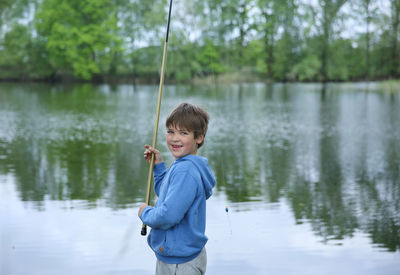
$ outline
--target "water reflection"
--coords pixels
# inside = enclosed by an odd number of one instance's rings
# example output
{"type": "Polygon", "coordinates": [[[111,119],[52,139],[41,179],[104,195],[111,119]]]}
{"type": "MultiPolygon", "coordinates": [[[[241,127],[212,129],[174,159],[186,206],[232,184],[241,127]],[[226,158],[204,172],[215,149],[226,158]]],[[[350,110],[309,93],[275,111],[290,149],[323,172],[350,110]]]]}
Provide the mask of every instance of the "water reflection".
{"type": "MultiPolygon", "coordinates": [[[[368,92],[359,91],[363,87],[348,85],[280,85],[245,84],[227,86],[209,87],[166,86],[160,120],[165,121],[166,114],[181,101],[186,100],[205,106],[212,116],[212,122],[202,154],[208,157],[217,177],[217,193],[223,193],[230,202],[249,202],[275,203],[285,197],[289,202],[297,224],[310,223],[313,231],[325,242],[350,238],[359,230],[369,235],[373,243],[390,251],[400,251],[400,116],[399,95],[380,93],[376,87],[368,87],[368,92]]],[[[124,208],[143,200],[148,166],[142,159],[143,144],[151,142],[156,87],[148,86],[94,86],[90,85],[62,86],[30,85],[26,86],[1,84],[0,89],[0,174],[13,176],[21,201],[35,201],[37,209],[45,211],[45,201],[87,200],[86,207],[95,207],[100,200],[113,209],[124,208]]],[[[159,146],[168,162],[172,161],[163,142],[163,124],[160,125],[159,146]]]]}

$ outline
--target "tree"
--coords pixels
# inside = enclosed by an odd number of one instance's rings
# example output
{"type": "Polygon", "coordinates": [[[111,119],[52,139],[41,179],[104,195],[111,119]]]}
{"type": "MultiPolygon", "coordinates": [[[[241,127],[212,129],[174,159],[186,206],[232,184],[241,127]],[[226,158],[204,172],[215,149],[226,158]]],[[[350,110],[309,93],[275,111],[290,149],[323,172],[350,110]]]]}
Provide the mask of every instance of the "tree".
{"type": "Polygon", "coordinates": [[[43,45],[40,40],[35,38],[35,32],[32,16],[35,12],[38,0],[15,0],[13,1],[5,0],[0,2],[0,77],[7,79],[17,79],[23,81],[32,78],[44,78],[48,72],[48,62],[42,56],[42,51],[43,45]]]}
{"type": "Polygon", "coordinates": [[[39,0],[31,0],[33,1],[25,0],[1,0],[0,3],[0,31],[3,24],[7,24],[5,25],[10,26],[15,23],[17,22],[14,22],[18,19],[24,18],[32,6],[34,7],[38,1],[39,0]]]}
{"type": "Polygon", "coordinates": [[[119,47],[121,42],[116,33],[117,29],[116,8],[111,0],[43,0],[40,10],[36,15],[37,28],[41,39],[45,41],[49,60],[55,71],[64,74],[74,74],[77,78],[91,79],[93,75],[101,72],[100,68],[100,64],[110,64],[115,52],[121,51],[119,47]]]}
{"type": "Polygon", "coordinates": [[[241,68],[243,64],[245,41],[246,37],[250,30],[254,28],[254,23],[250,22],[249,13],[250,11],[251,13],[252,6],[253,4],[251,0],[239,0],[237,4],[239,13],[238,12],[238,17],[237,21],[238,23],[239,35],[237,44],[238,52],[238,58],[239,68],[241,68]]]}
{"type": "Polygon", "coordinates": [[[225,47],[225,51],[221,53],[221,58],[230,66],[240,68],[243,62],[243,53],[247,39],[249,38],[250,30],[254,29],[255,25],[252,19],[249,15],[254,6],[254,0],[233,0],[229,1],[223,0],[207,0],[204,5],[197,5],[204,9],[205,16],[205,24],[209,27],[203,32],[203,36],[206,39],[212,39],[214,42],[222,47],[225,47]]]}
{"type": "Polygon", "coordinates": [[[303,81],[321,81],[320,69],[321,67],[321,61],[320,57],[318,53],[319,49],[319,37],[315,36],[306,39],[305,44],[302,48],[300,55],[299,61],[293,66],[293,72],[298,80],[303,81]]]}
{"type": "Polygon", "coordinates": [[[363,0],[362,3],[363,8],[365,13],[366,33],[366,76],[369,80],[371,74],[370,67],[370,33],[371,13],[371,0],[363,0]]]}
{"type": "MultiPolygon", "coordinates": [[[[0,1],[0,28],[3,24],[5,18],[6,20],[6,16],[13,2],[12,0],[2,0],[4,1],[0,1]]],[[[1,27],[0,29],[1,31],[1,27]]]]}
{"type": "Polygon", "coordinates": [[[315,6],[311,4],[308,5],[308,8],[311,12],[316,34],[319,38],[318,41],[319,45],[318,46],[320,54],[320,59],[321,65],[320,72],[322,81],[325,82],[328,80],[328,62],[330,54],[329,48],[333,38],[334,31],[333,27],[338,18],[340,10],[347,0],[318,0],[318,4],[315,6]]]}
{"type": "Polygon", "coordinates": [[[327,71],[328,67],[329,45],[331,39],[332,33],[332,28],[336,18],[338,15],[339,11],[344,4],[348,0],[319,0],[319,3],[322,10],[322,14],[321,23],[322,27],[321,40],[321,67],[322,81],[325,82],[328,80],[328,75],[327,71]]]}
{"type": "MultiPolygon", "coordinates": [[[[186,81],[193,77],[237,71],[262,74],[268,79],[282,81],[298,79],[308,81],[349,80],[353,79],[399,77],[400,71],[399,33],[400,25],[400,0],[359,1],[331,0],[187,0],[174,1],[166,73],[170,81],[186,81]]],[[[104,80],[118,78],[156,82],[159,73],[169,0],[1,0],[0,5],[0,79],[67,79],[72,76],[79,79],[104,80]]]]}
{"type": "Polygon", "coordinates": [[[261,21],[259,25],[259,30],[262,34],[264,45],[265,54],[264,55],[267,71],[267,77],[273,79],[286,80],[296,60],[294,52],[296,48],[298,27],[295,24],[295,19],[297,15],[297,6],[296,1],[292,0],[279,1],[277,0],[259,0],[256,2],[261,14],[261,21]]]}
{"type": "Polygon", "coordinates": [[[7,75],[7,78],[16,79],[20,79],[22,80],[28,76],[30,71],[29,69],[30,65],[29,59],[30,51],[30,46],[32,42],[32,38],[27,27],[19,24],[12,26],[11,30],[5,34],[4,39],[3,45],[4,49],[0,55],[0,67],[2,68],[3,74],[7,75]]]}
{"type": "Polygon", "coordinates": [[[374,44],[374,41],[378,35],[373,29],[378,20],[376,20],[380,17],[378,11],[379,4],[377,1],[365,0],[357,0],[359,1],[350,2],[352,5],[352,17],[356,19],[359,24],[365,26],[365,32],[362,32],[359,38],[355,37],[353,41],[355,41],[364,51],[364,57],[358,62],[363,63],[364,68],[364,72],[362,73],[361,77],[369,79],[373,76],[373,70],[372,53],[374,44]]]}
{"type": "Polygon", "coordinates": [[[262,29],[264,46],[265,53],[264,57],[266,65],[267,71],[267,77],[273,79],[274,77],[274,73],[273,69],[274,65],[274,54],[276,35],[278,26],[277,21],[278,12],[277,12],[276,8],[278,4],[276,0],[258,0],[257,4],[260,10],[264,21],[260,25],[262,29]]]}
{"type": "MultiPolygon", "coordinates": [[[[120,65],[119,71],[125,74],[133,75],[134,80],[138,77],[141,71],[139,67],[145,65],[141,63],[142,59],[139,54],[144,51],[139,48],[145,48],[152,45],[160,45],[164,38],[167,16],[168,0],[149,0],[145,1],[141,0],[133,0],[129,1],[119,0],[116,3],[118,12],[117,13],[118,21],[120,26],[118,30],[118,36],[124,38],[124,53],[113,59],[113,66],[117,66],[120,65]],[[153,33],[155,35],[148,35],[153,33]]],[[[161,57],[158,59],[152,61],[161,64],[161,57]]],[[[114,69],[114,73],[119,70],[114,69]]],[[[156,59],[154,55],[152,59],[156,59]]]]}
{"type": "Polygon", "coordinates": [[[392,0],[391,3],[391,15],[392,37],[392,42],[391,57],[392,55],[391,62],[391,72],[390,70],[391,77],[397,77],[399,74],[399,55],[398,50],[399,52],[398,45],[398,37],[400,22],[400,0],[392,0]]]}
{"type": "Polygon", "coordinates": [[[276,79],[285,81],[292,77],[292,68],[298,61],[298,54],[299,56],[301,42],[299,38],[299,28],[296,24],[296,20],[299,20],[298,9],[297,4],[295,0],[286,0],[284,1],[278,1],[279,5],[276,10],[279,12],[278,21],[278,26],[282,30],[280,38],[276,42],[276,48],[275,53],[274,76],[276,79]]]}
{"type": "Polygon", "coordinates": [[[209,74],[217,75],[223,72],[223,68],[220,61],[220,57],[219,52],[214,44],[212,40],[207,40],[205,45],[200,53],[199,52],[198,58],[199,62],[202,66],[203,72],[204,70],[205,75],[211,75],[209,74]]]}

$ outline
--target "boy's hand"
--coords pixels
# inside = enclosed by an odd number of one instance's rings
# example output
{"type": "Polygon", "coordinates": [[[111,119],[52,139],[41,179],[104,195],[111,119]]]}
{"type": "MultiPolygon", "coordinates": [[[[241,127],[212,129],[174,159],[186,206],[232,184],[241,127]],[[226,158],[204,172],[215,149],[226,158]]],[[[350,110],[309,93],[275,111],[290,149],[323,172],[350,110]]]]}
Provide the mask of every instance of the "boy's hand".
{"type": "Polygon", "coordinates": [[[156,155],[155,156],[154,161],[154,165],[156,165],[162,162],[162,159],[161,154],[157,149],[150,147],[152,146],[146,145],[144,146],[147,149],[144,152],[144,157],[149,164],[151,161],[152,154],[156,155]]]}
{"type": "Polygon", "coordinates": [[[140,206],[140,207],[138,211],[138,216],[140,219],[141,214],[145,207],[146,208],[148,205],[144,203],[140,206]]]}

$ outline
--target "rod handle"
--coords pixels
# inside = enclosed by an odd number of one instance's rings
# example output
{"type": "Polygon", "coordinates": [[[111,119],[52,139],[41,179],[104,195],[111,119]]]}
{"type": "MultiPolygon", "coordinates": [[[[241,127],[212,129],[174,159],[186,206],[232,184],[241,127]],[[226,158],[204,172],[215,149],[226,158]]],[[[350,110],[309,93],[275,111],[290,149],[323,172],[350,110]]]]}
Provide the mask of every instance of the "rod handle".
{"type": "Polygon", "coordinates": [[[141,234],[142,236],[146,236],[147,234],[147,226],[144,224],[142,224],[141,234]]]}

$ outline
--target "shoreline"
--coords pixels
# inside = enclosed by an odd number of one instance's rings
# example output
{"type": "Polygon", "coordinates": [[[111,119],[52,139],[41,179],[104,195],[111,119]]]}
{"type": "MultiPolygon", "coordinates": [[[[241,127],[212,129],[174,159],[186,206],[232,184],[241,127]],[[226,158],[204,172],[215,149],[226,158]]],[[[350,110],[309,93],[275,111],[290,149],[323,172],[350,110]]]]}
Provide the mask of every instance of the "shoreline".
{"type": "MultiPolygon", "coordinates": [[[[328,85],[333,84],[344,84],[371,83],[377,83],[382,90],[388,90],[392,93],[400,92],[400,79],[378,79],[368,80],[364,79],[349,81],[343,81],[333,80],[325,82],[319,81],[300,81],[296,80],[286,81],[275,81],[271,79],[261,77],[261,76],[244,72],[233,72],[219,75],[214,75],[203,77],[195,77],[189,81],[179,82],[166,79],[164,83],[166,85],[191,85],[195,86],[208,85],[233,84],[258,83],[275,84],[293,84],[297,83],[306,84],[324,84],[328,85]]],[[[129,84],[134,85],[159,85],[159,78],[138,78],[130,77],[126,76],[111,76],[95,77],[91,80],[82,80],[71,77],[60,78],[56,79],[28,79],[30,78],[18,79],[14,78],[4,79],[0,78],[0,83],[28,84],[29,83],[55,84],[87,84],[102,85],[100,84],[117,85],[129,84]]]]}

